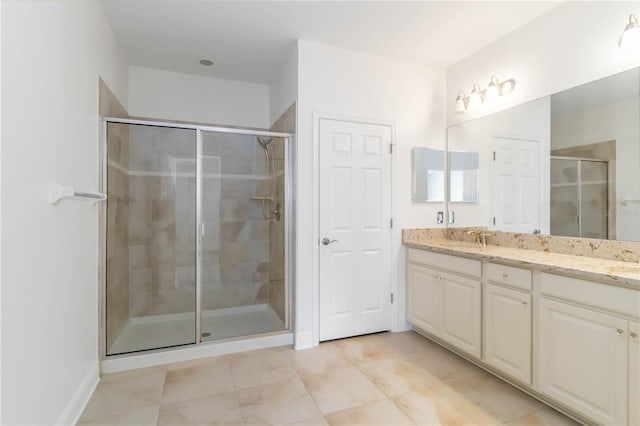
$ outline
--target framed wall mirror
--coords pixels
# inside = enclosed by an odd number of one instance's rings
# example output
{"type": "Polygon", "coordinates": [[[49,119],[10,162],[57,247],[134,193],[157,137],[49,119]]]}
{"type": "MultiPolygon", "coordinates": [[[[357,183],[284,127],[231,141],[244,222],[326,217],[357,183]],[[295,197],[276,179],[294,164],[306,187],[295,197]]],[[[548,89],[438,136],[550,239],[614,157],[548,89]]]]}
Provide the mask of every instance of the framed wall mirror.
{"type": "Polygon", "coordinates": [[[445,202],[445,151],[426,148],[417,147],[412,149],[412,200],[417,203],[438,202],[445,202]]]}
{"type": "Polygon", "coordinates": [[[448,149],[452,151],[479,151],[479,186],[485,195],[474,204],[463,205],[452,203],[448,208],[456,213],[456,226],[486,226],[497,230],[591,238],[640,241],[640,67],[626,71],[448,128],[448,149]]]}

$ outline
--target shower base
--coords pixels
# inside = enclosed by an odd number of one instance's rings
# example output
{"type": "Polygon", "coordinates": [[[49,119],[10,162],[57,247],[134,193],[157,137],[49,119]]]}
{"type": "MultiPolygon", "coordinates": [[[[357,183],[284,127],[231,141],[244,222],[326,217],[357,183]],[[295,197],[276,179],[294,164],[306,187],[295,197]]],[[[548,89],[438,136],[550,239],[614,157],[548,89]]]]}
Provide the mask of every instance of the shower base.
{"type": "MultiPolygon", "coordinates": [[[[160,315],[131,318],[124,327],[117,338],[109,349],[108,354],[115,354],[181,345],[191,344],[195,342],[194,313],[181,313],[177,314],[160,315]]],[[[284,323],[268,304],[262,304],[230,308],[203,311],[201,321],[201,332],[211,334],[201,340],[209,341],[260,334],[284,329],[284,323]]]]}

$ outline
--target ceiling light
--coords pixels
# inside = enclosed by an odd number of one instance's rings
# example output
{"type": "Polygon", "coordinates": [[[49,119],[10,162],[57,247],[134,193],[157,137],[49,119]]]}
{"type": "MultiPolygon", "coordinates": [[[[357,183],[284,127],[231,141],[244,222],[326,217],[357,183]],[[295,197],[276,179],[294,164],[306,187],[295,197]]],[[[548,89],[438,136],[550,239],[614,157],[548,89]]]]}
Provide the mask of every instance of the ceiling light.
{"type": "Polygon", "coordinates": [[[204,66],[210,66],[214,65],[214,61],[212,59],[208,58],[201,58],[199,61],[200,64],[204,66]]]}
{"type": "Polygon", "coordinates": [[[468,99],[467,107],[468,109],[472,109],[478,107],[482,102],[482,95],[480,86],[476,83],[475,83],[471,92],[468,99]]]}
{"type": "Polygon", "coordinates": [[[630,50],[635,49],[636,51],[640,50],[640,27],[637,19],[635,15],[631,14],[629,17],[629,21],[620,37],[618,45],[621,48],[625,50],[630,50]]]}

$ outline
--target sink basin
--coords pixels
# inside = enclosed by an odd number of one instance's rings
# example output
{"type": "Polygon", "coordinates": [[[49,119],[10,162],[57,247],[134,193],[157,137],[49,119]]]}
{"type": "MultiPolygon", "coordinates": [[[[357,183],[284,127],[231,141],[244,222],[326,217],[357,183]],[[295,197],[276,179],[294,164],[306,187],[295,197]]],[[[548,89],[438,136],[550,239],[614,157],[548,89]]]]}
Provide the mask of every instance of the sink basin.
{"type": "Polygon", "coordinates": [[[640,265],[633,265],[625,266],[627,265],[623,266],[614,266],[606,267],[606,270],[610,273],[640,273],[640,265]]]}

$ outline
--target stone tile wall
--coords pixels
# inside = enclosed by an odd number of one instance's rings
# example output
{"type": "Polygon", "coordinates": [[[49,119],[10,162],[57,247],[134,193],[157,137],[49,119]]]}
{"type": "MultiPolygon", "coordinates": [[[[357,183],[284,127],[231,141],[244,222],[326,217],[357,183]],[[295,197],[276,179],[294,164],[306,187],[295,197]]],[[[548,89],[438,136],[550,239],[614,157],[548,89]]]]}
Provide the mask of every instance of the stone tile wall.
{"type": "MultiPolygon", "coordinates": [[[[106,317],[107,349],[111,345],[126,323],[129,317],[129,295],[128,288],[129,284],[128,221],[128,176],[126,172],[128,165],[128,132],[122,127],[109,127],[109,143],[107,153],[103,153],[102,143],[100,149],[101,155],[107,155],[108,165],[106,178],[108,182],[107,217],[100,220],[107,220],[106,245],[107,249],[106,258],[106,271],[100,271],[106,274],[106,317]]],[[[99,113],[101,117],[127,117],[126,111],[103,81],[99,79],[99,113]]],[[[100,292],[100,298],[105,297],[104,293],[100,292]]],[[[100,345],[105,344],[101,339],[100,345]]]]}
{"type": "MultiPolygon", "coordinates": [[[[274,177],[277,187],[277,202],[280,206],[281,216],[279,221],[270,221],[269,226],[270,253],[269,266],[270,271],[269,294],[269,304],[282,320],[285,321],[286,306],[288,302],[285,289],[285,219],[291,212],[285,210],[284,174],[285,166],[285,142],[283,138],[278,138],[273,141],[275,164],[274,177]]],[[[272,131],[291,133],[295,134],[296,126],[296,105],[294,102],[274,124],[271,128],[272,131]]]]}

